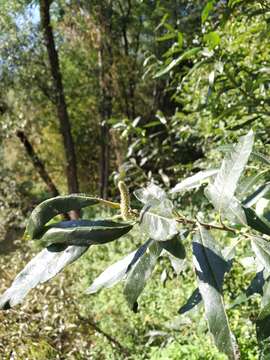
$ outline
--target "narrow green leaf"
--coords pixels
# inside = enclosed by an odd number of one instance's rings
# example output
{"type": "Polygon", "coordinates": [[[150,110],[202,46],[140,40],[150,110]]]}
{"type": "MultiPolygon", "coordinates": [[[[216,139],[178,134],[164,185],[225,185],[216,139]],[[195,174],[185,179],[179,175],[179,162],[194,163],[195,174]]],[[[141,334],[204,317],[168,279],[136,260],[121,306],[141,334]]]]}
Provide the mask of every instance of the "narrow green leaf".
{"type": "Polygon", "coordinates": [[[227,355],[231,360],[239,359],[238,351],[236,342],[232,333],[231,333],[227,317],[224,307],[222,295],[222,286],[224,278],[224,274],[228,268],[228,264],[224,259],[216,241],[212,237],[210,233],[203,227],[199,225],[199,230],[195,236],[193,243],[194,264],[195,266],[198,279],[199,290],[203,300],[207,319],[210,331],[214,338],[215,343],[219,350],[227,355]]]}
{"type": "Polygon", "coordinates": [[[143,254],[132,268],[128,274],[124,290],[124,294],[127,301],[131,309],[134,309],[137,303],[137,300],[144,288],[148,279],[149,279],[153,271],[162,250],[162,248],[157,241],[151,240],[145,253],[143,254]]]}
{"type": "Polygon", "coordinates": [[[44,225],[50,220],[57,215],[73,210],[78,210],[85,207],[97,204],[99,203],[99,199],[91,197],[86,196],[82,194],[71,194],[73,195],[62,196],[58,196],[44,201],[35,208],[30,216],[27,227],[27,231],[31,238],[38,238],[42,234],[44,225]]]}
{"type": "Polygon", "coordinates": [[[160,37],[157,37],[156,40],[160,42],[161,42],[173,39],[176,37],[176,33],[175,31],[173,32],[169,32],[164,35],[160,37]]]}
{"type": "Polygon", "coordinates": [[[178,47],[181,48],[183,47],[183,33],[182,32],[178,32],[178,47]]]}
{"type": "Polygon", "coordinates": [[[202,49],[198,47],[194,48],[193,48],[186,51],[182,54],[176,59],[172,60],[167,66],[158,72],[156,74],[154,77],[155,78],[161,77],[171,71],[174,67],[178,65],[184,60],[189,59],[198,53],[198,52],[202,49]]]}
{"type": "Polygon", "coordinates": [[[210,13],[213,9],[214,5],[214,0],[209,0],[211,1],[208,1],[204,7],[201,15],[201,20],[203,24],[208,18],[210,13]]]}
{"type": "Polygon", "coordinates": [[[60,243],[66,245],[88,246],[92,244],[103,244],[114,240],[119,238],[129,232],[133,226],[131,223],[119,223],[108,220],[76,220],[72,221],[65,221],[51,225],[39,241],[44,245],[47,246],[54,243],[60,243]]]}
{"type": "Polygon", "coordinates": [[[57,275],[64,267],[78,259],[82,254],[88,250],[88,246],[71,246],[67,247],[62,245],[52,245],[45,249],[44,249],[34,257],[16,277],[11,286],[0,298],[0,309],[7,309],[16,305],[22,301],[31,289],[35,288],[37,285],[45,282],[57,275]]]}

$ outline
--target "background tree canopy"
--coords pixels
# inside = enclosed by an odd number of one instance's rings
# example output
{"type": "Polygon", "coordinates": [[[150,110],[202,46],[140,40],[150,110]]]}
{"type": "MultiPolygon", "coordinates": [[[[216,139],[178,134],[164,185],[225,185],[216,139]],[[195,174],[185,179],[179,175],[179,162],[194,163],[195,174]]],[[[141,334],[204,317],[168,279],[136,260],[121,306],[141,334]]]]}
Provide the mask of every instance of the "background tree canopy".
{"type": "MultiPolygon", "coordinates": [[[[0,225],[0,262],[4,279],[0,292],[7,288],[14,277],[41,247],[23,234],[30,214],[38,203],[55,196],[82,192],[113,202],[121,201],[117,185],[123,179],[131,192],[153,182],[171,194],[175,205],[180,205],[183,216],[196,219],[199,215],[211,221],[217,220],[200,187],[194,194],[180,190],[194,187],[194,177],[183,184],[182,179],[207,170],[214,176],[224,156],[232,151],[232,144],[252,128],[255,135],[254,146],[250,156],[254,163],[248,163],[246,176],[234,190],[241,202],[269,182],[270,116],[270,3],[266,0],[207,0],[203,1],[175,0],[170,1],[124,0],[80,1],[48,0],[30,1],[0,0],[0,225]],[[179,197],[172,194],[180,192],[179,197]]],[[[74,359],[132,358],[137,359],[223,359],[210,340],[205,340],[206,322],[200,318],[201,308],[172,320],[178,309],[190,297],[196,283],[192,268],[183,261],[181,266],[163,257],[157,261],[163,265],[154,272],[153,283],[147,286],[140,302],[140,312],[132,317],[117,288],[90,299],[85,295],[78,299],[79,290],[94,279],[107,266],[143,244],[137,231],[124,237],[132,242],[111,243],[88,253],[48,285],[42,285],[40,291],[48,295],[36,304],[37,294],[31,294],[22,309],[0,314],[0,351],[4,357],[39,359],[69,358],[74,359]],[[183,283],[181,291],[175,285],[175,281],[183,283]],[[112,328],[119,337],[113,337],[112,328]]],[[[246,255],[232,267],[230,274],[235,284],[226,283],[227,269],[223,271],[224,285],[229,295],[228,315],[243,359],[258,359],[258,351],[253,320],[258,314],[259,302],[257,296],[242,302],[240,296],[258,269],[247,245],[241,244],[238,252],[246,255]],[[229,312],[241,302],[241,312],[236,308],[234,315],[229,312]]],[[[103,207],[96,213],[91,207],[83,210],[79,206],[60,210],[70,220],[111,217],[111,211],[103,207]]],[[[104,226],[103,231],[124,233],[130,230],[129,225],[119,226],[109,223],[84,223],[87,227],[104,226]]],[[[262,215],[270,205],[266,190],[256,208],[262,215]]],[[[134,216],[139,213],[141,196],[130,197],[134,216]]],[[[199,247],[204,237],[211,243],[211,238],[201,229],[196,241],[199,247]]],[[[230,233],[219,235],[221,243],[229,244],[233,237],[230,233]]],[[[147,244],[158,260],[159,254],[154,243],[147,244]]],[[[148,221],[151,215],[147,209],[140,222],[148,221]]],[[[207,197],[217,210],[210,188],[207,197]]],[[[196,302],[201,294],[195,291],[192,299],[196,302]]],[[[166,211],[158,206],[151,204],[155,211],[166,211]]],[[[136,300],[129,299],[129,305],[136,306],[136,300]]],[[[46,237],[46,246],[54,242],[46,237]]],[[[192,257],[189,249],[186,257],[192,257]]]]}

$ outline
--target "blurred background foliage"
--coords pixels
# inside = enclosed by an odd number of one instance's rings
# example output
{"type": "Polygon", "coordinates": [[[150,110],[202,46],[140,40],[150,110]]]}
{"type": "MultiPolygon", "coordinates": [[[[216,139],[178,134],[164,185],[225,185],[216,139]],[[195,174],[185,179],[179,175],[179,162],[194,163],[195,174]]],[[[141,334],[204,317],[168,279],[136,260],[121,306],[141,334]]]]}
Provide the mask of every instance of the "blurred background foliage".
{"type": "MultiPolygon", "coordinates": [[[[116,180],[123,176],[132,191],[153,179],[168,190],[187,174],[218,165],[219,158],[215,149],[226,143],[233,141],[252,127],[256,133],[256,149],[267,156],[270,145],[270,85],[269,81],[270,65],[270,3],[266,0],[208,0],[203,1],[175,0],[122,0],[112,1],[57,0],[49,1],[52,26],[76,156],[76,168],[80,191],[91,194],[106,194],[107,198],[118,199],[116,180]]],[[[94,297],[78,296],[103,268],[134,248],[138,240],[135,235],[93,250],[49,284],[32,293],[22,307],[0,315],[0,350],[3,359],[116,359],[129,357],[136,359],[222,359],[206,336],[207,328],[200,315],[200,309],[189,317],[178,318],[170,324],[180,306],[192,291],[194,284],[191,269],[176,277],[168,266],[166,283],[160,283],[162,267],[157,270],[153,280],[142,295],[140,312],[133,316],[127,308],[117,286],[94,297]],[[107,337],[108,334],[120,342],[120,346],[107,337]]],[[[52,195],[51,189],[40,175],[36,159],[40,162],[60,194],[68,193],[67,159],[57,113],[57,90],[53,81],[40,19],[39,1],[16,0],[0,0],[0,209],[1,292],[9,285],[11,280],[36,250],[31,243],[21,240],[27,217],[36,204],[52,195]],[[29,157],[29,145],[33,151],[29,157]]],[[[242,319],[236,310],[231,320],[243,353],[243,359],[256,359],[255,332],[248,315],[242,319]]],[[[232,297],[236,297],[244,285],[242,264],[236,264],[230,284],[232,297]]],[[[181,200],[188,213],[202,202],[202,193],[198,191],[192,201],[195,206],[191,210],[191,197],[186,195],[181,200]]],[[[241,314],[250,312],[250,301],[241,307],[241,314]]],[[[249,170],[256,174],[261,168],[261,164],[249,170]]]]}

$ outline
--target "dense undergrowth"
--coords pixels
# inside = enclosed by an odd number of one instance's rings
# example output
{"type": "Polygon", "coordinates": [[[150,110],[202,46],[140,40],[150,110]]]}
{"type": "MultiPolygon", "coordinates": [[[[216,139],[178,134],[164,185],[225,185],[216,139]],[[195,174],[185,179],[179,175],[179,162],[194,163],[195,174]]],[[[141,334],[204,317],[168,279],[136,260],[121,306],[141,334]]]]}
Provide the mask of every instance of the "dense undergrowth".
{"type": "MultiPolygon", "coordinates": [[[[102,291],[95,295],[84,295],[84,291],[89,285],[106,267],[137,247],[143,240],[138,235],[137,229],[133,229],[131,233],[112,243],[100,247],[94,246],[78,261],[69,267],[52,281],[40,286],[28,296],[22,306],[0,313],[0,349],[1,359],[27,359],[31,360],[68,359],[144,359],[163,360],[167,359],[216,360],[227,359],[224,355],[218,354],[209,334],[201,304],[185,315],[178,315],[178,311],[196,287],[195,277],[191,268],[187,267],[180,275],[176,275],[167,257],[160,258],[158,266],[140,298],[138,314],[133,313],[128,307],[122,293],[122,285],[102,291]]],[[[256,344],[255,328],[252,321],[259,309],[256,296],[230,311],[228,308],[228,314],[232,328],[237,338],[243,360],[257,360],[258,352],[256,344]]],[[[1,256],[2,281],[0,285],[0,292],[4,291],[15,276],[37,251],[36,246],[23,240],[16,241],[18,251],[1,256]]],[[[246,288],[254,273],[247,274],[243,266],[235,261],[232,270],[225,280],[226,304],[231,303],[246,288]]],[[[191,257],[190,248],[190,238],[186,240],[189,259],[191,257]]],[[[226,240],[219,234],[218,240],[222,242],[226,240]]],[[[237,250],[241,252],[241,247],[237,250]]]]}

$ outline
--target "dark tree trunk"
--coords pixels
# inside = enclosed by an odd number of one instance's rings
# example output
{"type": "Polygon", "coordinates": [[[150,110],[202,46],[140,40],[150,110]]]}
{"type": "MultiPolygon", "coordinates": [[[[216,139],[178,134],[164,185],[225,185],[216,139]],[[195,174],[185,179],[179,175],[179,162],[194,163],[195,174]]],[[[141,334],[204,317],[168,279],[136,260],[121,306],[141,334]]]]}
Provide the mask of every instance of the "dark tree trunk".
{"type": "Polygon", "coordinates": [[[23,131],[19,130],[15,133],[23,145],[35,168],[44,182],[46,184],[49,191],[53,196],[57,196],[60,194],[59,193],[54,183],[48,173],[43,162],[36,153],[32,145],[29,141],[26,135],[23,131]]]}
{"type": "Polygon", "coordinates": [[[111,47],[112,37],[111,29],[112,23],[112,3],[111,1],[107,8],[100,8],[100,37],[99,60],[99,69],[100,73],[99,77],[100,93],[100,131],[101,141],[100,164],[100,196],[106,200],[108,197],[108,182],[109,176],[110,154],[110,149],[109,145],[110,141],[109,127],[108,122],[112,115],[112,75],[111,75],[113,59],[112,45],[111,47]]]}
{"type": "Polygon", "coordinates": [[[61,134],[62,134],[66,158],[67,164],[66,169],[66,173],[69,193],[75,193],[79,192],[79,187],[77,175],[77,166],[75,150],[71,130],[70,122],[63,88],[62,79],[59,63],[58,53],[55,46],[54,37],[50,20],[50,8],[51,0],[40,0],[40,15],[41,23],[44,35],[45,45],[46,45],[54,88],[57,111],[60,127],[61,134]]]}

